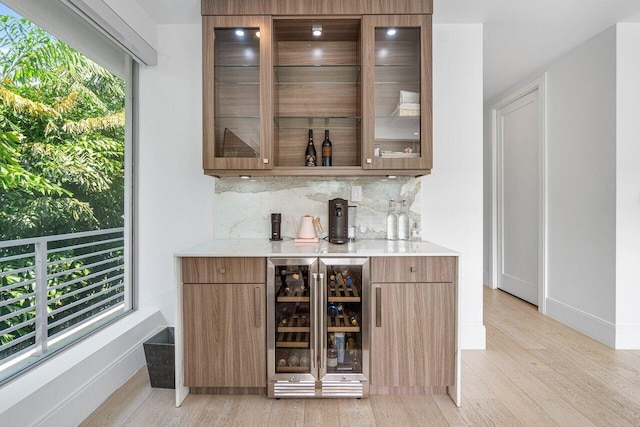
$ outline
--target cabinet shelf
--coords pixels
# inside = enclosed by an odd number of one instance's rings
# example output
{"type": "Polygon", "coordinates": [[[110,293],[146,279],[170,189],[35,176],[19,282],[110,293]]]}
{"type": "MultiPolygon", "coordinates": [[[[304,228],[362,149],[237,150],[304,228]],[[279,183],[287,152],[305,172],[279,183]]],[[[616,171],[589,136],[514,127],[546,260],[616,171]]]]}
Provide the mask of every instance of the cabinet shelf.
{"type": "Polygon", "coordinates": [[[307,116],[303,117],[285,116],[275,116],[274,121],[277,127],[281,129],[307,129],[320,127],[324,129],[334,130],[337,129],[357,129],[360,125],[361,117],[357,116],[336,117],[326,116],[307,116]]]}
{"type": "Polygon", "coordinates": [[[282,65],[280,66],[274,66],[275,79],[277,84],[285,84],[289,83],[330,84],[342,83],[353,84],[358,83],[360,79],[360,65],[282,65]]]}
{"type": "Polygon", "coordinates": [[[411,84],[420,85],[420,66],[415,64],[405,65],[382,64],[382,65],[375,65],[375,85],[384,84],[411,84]]]}
{"type": "Polygon", "coordinates": [[[259,65],[225,65],[223,66],[214,66],[214,76],[216,85],[231,85],[254,84],[260,84],[260,69],[259,65]]]}

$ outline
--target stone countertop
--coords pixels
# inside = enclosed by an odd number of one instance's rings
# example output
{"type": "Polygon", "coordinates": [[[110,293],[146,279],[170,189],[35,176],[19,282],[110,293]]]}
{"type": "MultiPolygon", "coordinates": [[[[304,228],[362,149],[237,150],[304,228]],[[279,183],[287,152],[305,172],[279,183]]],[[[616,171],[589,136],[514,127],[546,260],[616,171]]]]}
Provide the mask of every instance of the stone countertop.
{"type": "Polygon", "coordinates": [[[178,257],[299,257],[326,256],[344,257],[363,256],[459,256],[460,253],[428,241],[395,241],[364,239],[352,243],[340,244],[334,244],[322,240],[317,243],[295,243],[292,238],[279,241],[270,241],[266,239],[215,239],[181,251],[175,254],[178,257]]]}

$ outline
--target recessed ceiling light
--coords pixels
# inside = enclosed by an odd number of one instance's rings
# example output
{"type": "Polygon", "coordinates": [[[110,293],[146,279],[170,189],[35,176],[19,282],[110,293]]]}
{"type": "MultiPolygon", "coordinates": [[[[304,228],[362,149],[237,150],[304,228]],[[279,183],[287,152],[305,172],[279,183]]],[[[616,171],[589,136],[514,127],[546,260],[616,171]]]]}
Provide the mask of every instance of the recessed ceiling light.
{"type": "Polygon", "coordinates": [[[397,32],[398,31],[394,28],[389,28],[387,31],[387,35],[390,36],[392,36],[396,34],[397,32]]]}
{"type": "Polygon", "coordinates": [[[235,34],[240,37],[243,37],[245,34],[244,30],[240,29],[239,29],[235,31],[235,34]]]}
{"type": "Polygon", "coordinates": [[[318,37],[322,35],[322,26],[320,25],[314,24],[312,28],[312,32],[313,36],[318,37]]]}
{"type": "Polygon", "coordinates": [[[260,31],[256,31],[255,36],[258,38],[260,38],[260,31]]]}

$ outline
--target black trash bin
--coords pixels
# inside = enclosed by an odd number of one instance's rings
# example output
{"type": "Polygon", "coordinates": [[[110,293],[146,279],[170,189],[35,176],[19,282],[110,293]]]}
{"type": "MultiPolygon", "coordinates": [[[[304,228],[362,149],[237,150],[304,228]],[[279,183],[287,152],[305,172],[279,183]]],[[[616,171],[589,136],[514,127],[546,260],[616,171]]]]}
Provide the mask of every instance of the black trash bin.
{"type": "Polygon", "coordinates": [[[151,386],[155,388],[164,388],[175,389],[175,358],[174,327],[167,327],[143,343],[143,344],[151,386]]]}

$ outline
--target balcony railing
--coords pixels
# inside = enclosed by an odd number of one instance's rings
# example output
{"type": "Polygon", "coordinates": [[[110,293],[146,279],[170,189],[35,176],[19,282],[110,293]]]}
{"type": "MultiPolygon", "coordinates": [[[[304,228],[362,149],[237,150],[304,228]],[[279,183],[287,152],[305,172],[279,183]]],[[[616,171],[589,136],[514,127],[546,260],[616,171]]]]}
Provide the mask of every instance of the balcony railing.
{"type": "Polygon", "coordinates": [[[46,354],[56,343],[65,341],[77,331],[87,329],[87,325],[116,311],[123,311],[125,303],[125,240],[123,227],[94,231],[0,242],[0,369],[14,360],[46,354]]]}

